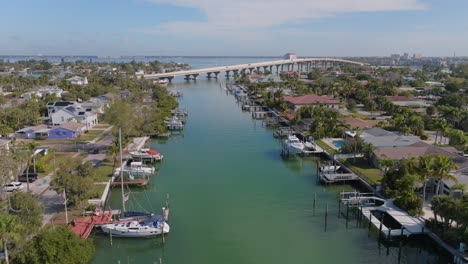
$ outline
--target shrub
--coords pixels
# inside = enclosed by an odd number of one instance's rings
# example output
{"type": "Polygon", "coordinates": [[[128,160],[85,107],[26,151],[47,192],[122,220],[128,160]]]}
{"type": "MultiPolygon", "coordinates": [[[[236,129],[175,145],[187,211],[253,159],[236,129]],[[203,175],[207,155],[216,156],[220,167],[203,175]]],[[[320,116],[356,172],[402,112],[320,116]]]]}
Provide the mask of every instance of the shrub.
{"type": "Polygon", "coordinates": [[[420,136],[421,140],[428,140],[429,136],[428,135],[424,133],[425,134],[423,134],[420,136]]]}
{"type": "Polygon", "coordinates": [[[408,212],[408,214],[412,215],[412,216],[416,215],[420,215],[424,212],[421,210],[423,202],[421,197],[418,196],[413,193],[408,192],[401,195],[395,199],[395,205],[408,212]]]}
{"type": "Polygon", "coordinates": [[[86,211],[94,211],[95,210],[97,206],[95,204],[91,204],[86,207],[86,211]]]}
{"type": "Polygon", "coordinates": [[[39,140],[43,140],[47,139],[47,136],[38,136],[34,139],[39,140]]]}

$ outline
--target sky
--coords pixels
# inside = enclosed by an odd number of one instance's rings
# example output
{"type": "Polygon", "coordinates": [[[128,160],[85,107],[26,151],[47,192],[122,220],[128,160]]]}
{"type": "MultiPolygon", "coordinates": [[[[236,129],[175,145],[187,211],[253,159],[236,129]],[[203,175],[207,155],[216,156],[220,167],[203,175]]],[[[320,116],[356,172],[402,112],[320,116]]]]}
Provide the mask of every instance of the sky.
{"type": "Polygon", "coordinates": [[[424,56],[468,56],[468,0],[230,0],[25,0],[0,0],[0,55],[105,55],[224,56],[280,56],[287,52],[294,52],[301,56],[387,56],[394,53],[420,53],[424,56]]]}

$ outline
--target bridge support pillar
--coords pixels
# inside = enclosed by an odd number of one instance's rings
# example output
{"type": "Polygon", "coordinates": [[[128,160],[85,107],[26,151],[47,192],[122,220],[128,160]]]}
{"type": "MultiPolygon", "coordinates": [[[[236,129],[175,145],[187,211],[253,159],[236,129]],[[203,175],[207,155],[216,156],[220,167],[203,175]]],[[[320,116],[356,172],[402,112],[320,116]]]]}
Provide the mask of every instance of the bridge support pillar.
{"type": "Polygon", "coordinates": [[[226,70],[226,78],[230,79],[229,78],[230,74],[230,70],[226,70]]]}
{"type": "Polygon", "coordinates": [[[257,74],[260,74],[261,72],[261,67],[257,67],[256,70],[257,70],[257,74]]]}
{"type": "Polygon", "coordinates": [[[213,77],[217,79],[220,72],[214,72],[215,76],[213,77]]]}
{"type": "Polygon", "coordinates": [[[251,74],[252,74],[254,70],[254,68],[249,68],[250,75],[251,74]]]}
{"type": "Polygon", "coordinates": [[[199,74],[192,74],[193,80],[197,80],[199,78],[199,74]]]}
{"type": "Polygon", "coordinates": [[[211,72],[207,72],[207,79],[209,79],[214,78],[210,75],[213,74],[211,72]]]}
{"type": "Polygon", "coordinates": [[[233,70],[233,74],[234,78],[238,78],[239,76],[239,70],[233,70]]]}
{"type": "Polygon", "coordinates": [[[269,67],[270,66],[264,66],[263,68],[264,74],[267,70],[268,72],[269,67]]]}
{"type": "Polygon", "coordinates": [[[190,80],[190,76],[192,75],[185,75],[185,79],[184,77],[185,80],[190,80]]]}
{"type": "Polygon", "coordinates": [[[276,74],[279,75],[279,68],[282,66],[280,65],[275,65],[276,67],[276,74]]]}
{"type": "Polygon", "coordinates": [[[269,68],[270,74],[273,74],[273,65],[270,65],[269,68]]]}
{"type": "Polygon", "coordinates": [[[284,70],[284,64],[281,64],[281,72],[285,71],[284,70]]]}

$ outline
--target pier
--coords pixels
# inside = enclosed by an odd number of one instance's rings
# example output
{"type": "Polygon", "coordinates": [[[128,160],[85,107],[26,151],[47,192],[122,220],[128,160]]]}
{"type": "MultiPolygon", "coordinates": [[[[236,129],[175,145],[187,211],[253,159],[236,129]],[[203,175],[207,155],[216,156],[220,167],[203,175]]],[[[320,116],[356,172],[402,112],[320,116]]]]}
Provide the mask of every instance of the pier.
{"type": "Polygon", "coordinates": [[[424,223],[416,217],[411,216],[403,210],[399,208],[390,200],[386,200],[376,196],[372,193],[346,192],[340,192],[340,202],[351,208],[356,208],[359,210],[359,214],[363,216],[369,220],[369,225],[371,224],[377,228],[382,235],[389,239],[392,237],[401,236],[405,236],[421,234],[425,234],[424,223]]]}
{"type": "Polygon", "coordinates": [[[72,223],[68,225],[68,228],[78,236],[84,239],[86,239],[96,225],[106,224],[110,222],[112,218],[113,212],[111,211],[107,211],[100,213],[96,213],[90,216],[81,217],[77,219],[72,221],[72,223]]]}

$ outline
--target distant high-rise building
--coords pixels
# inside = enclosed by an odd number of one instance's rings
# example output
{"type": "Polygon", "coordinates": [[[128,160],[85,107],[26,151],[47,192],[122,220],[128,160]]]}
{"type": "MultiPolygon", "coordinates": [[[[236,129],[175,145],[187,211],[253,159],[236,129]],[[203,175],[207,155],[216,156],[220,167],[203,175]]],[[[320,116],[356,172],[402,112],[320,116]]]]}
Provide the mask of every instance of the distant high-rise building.
{"type": "Polygon", "coordinates": [[[404,61],[405,60],[408,60],[409,58],[409,54],[405,52],[403,56],[404,61]]]}
{"type": "Polygon", "coordinates": [[[391,59],[398,60],[400,59],[400,54],[391,54],[390,57],[391,59]]]}
{"type": "Polygon", "coordinates": [[[62,65],[64,62],[64,58],[62,56],[61,61],[62,65]]]}
{"type": "Polygon", "coordinates": [[[413,59],[418,59],[418,60],[422,58],[422,54],[420,53],[416,53],[413,55],[413,59]]]}

